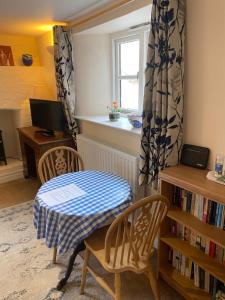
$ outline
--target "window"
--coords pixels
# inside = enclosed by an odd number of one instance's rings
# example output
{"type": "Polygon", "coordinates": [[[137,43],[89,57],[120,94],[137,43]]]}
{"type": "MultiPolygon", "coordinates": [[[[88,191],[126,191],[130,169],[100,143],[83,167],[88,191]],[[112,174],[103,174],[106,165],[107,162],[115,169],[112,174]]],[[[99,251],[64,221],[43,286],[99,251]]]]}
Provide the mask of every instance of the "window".
{"type": "Polygon", "coordinates": [[[113,53],[113,99],[119,100],[121,108],[125,111],[142,111],[143,98],[144,90],[144,71],[146,60],[146,50],[145,52],[147,31],[148,30],[144,29],[132,34],[127,32],[118,33],[112,37],[113,53]]]}

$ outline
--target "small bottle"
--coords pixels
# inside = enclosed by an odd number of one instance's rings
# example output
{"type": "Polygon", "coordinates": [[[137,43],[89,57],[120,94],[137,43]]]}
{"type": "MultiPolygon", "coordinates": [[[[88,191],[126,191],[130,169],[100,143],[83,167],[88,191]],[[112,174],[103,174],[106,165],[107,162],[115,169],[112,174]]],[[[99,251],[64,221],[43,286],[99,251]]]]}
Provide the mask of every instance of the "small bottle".
{"type": "Polygon", "coordinates": [[[218,176],[222,176],[223,174],[223,169],[224,157],[222,155],[218,155],[216,156],[215,169],[215,175],[218,176]]]}

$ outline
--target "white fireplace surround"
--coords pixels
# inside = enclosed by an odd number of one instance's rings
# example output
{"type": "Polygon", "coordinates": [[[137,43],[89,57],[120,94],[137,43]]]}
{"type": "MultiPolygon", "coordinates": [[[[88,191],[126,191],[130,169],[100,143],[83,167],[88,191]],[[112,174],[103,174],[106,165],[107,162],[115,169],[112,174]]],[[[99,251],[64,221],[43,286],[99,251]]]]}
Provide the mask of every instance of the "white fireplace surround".
{"type": "Polygon", "coordinates": [[[16,129],[19,127],[31,126],[31,120],[29,102],[29,98],[50,99],[54,99],[50,88],[46,79],[46,68],[42,66],[34,66],[30,67],[18,66],[1,66],[0,71],[0,128],[3,132],[3,138],[7,160],[9,161],[9,165],[7,167],[0,163],[0,183],[17,179],[22,176],[22,166],[18,134],[16,129]]]}
{"type": "Polygon", "coordinates": [[[18,136],[16,128],[20,127],[23,123],[22,120],[22,116],[25,112],[22,108],[9,106],[5,106],[0,108],[0,128],[2,131],[4,146],[6,154],[7,160],[7,167],[1,161],[0,168],[0,183],[4,183],[10,181],[19,179],[23,177],[23,168],[21,159],[21,155],[18,136]]]}
{"type": "Polygon", "coordinates": [[[0,169],[0,183],[4,183],[6,182],[23,178],[23,168],[21,158],[21,154],[18,135],[17,128],[25,126],[29,126],[31,123],[29,104],[29,100],[19,101],[12,101],[9,100],[5,101],[0,101],[0,128],[2,131],[4,146],[6,154],[7,160],[8,165],[6,166],[1,162],[0,169]]]}
{"type": "Polygon", "coordinates": [[[5,146],[6,156],[9,157],[20,157],[20,150],[16,128],[20,127],[31,126],[31,120],[29,102],[29,98],[51,99],[52,97],[44,76],[46,72],[45,68],[41,66],[33,67],[28,67],[15,66],[11,67],[1,67],[0,70],[0,128],[3,132],[3,138],[5,146]]]}
{"type": "Polygon", "coordinates": [[[29,103],[28,99],[23,101],[11,101],[9,100],[0,102],[0,128],[2,131],[3,139],[6,153],[6,157],[17,158],[21,158],[19,143],[17,131],[17,128],[31,125],[31,119],[30,114],[29,103]]]}

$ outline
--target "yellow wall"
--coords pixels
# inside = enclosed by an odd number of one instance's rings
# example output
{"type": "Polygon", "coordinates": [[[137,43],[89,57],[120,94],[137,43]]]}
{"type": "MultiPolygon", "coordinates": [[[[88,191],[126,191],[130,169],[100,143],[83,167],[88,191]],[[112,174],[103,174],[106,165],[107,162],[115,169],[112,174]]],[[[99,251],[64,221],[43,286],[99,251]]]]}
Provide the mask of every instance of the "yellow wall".
{"type": "Polygon", "coordinates": [[[30,116],[28,98],[55,99],[54,63],[53,56],[47,50],[47,45],[53,41],[47,42],[51,35],[49,33],[42,36],[37,38],[37,37],[13,35],[0,35],[0,45],[4,45],[11,46],[14,59],[15,66],[0,66],[0,108],[22,108],[26,120],[22,123],[26,125],[30,122],[28,117],[30,116]],[[21,56],[25,53],[32,54],[34,61],[33,65],[28,67],[24,66],[21,61],[21,56]]]}
{"type": "Polygon", "coordinates": [[[213,1],[209,0],[187,0],[187,32],[186,36],[185,89],[185,142],[208,147],[211,149],[210,168],[214,168],[214,161],[217,153],[221,153],[225,155],[225,129],[224,125],[225,115],[225,94],[224,90],[225,84],[225,19],[224,15],[225,9],[225,0],[219,0],[213,1]]]}
{"type": "Polygon", "coordinates": [[[57,100],[55,74],[54,62],[53,47],[53,39],[52,32],[47,32],[37,38],[38,44],[38,49],[39,49],[41,65],[44,66],[45,70],[44,74],[45,80],[48,86],[52,96],[52,100],[57,100]]]}
{"type": "MultiPolygon", "coordinates": [[[[33,63],[31,67],[26,68],[30,68],[38,66],[43,66],[43,71],[42,76],[45,83],[48,89],[48,94],[50,99],[56,99],[56,92],[55,71],[54,67],[53,46],[52,33],[50,31],[38,37],[27,36],[13,35],[0,35],[0,45],[11,46],[15,66],[23,66],[22,59],[21,61],[22,54],[31,54],[33,57],[33,63]]],[[[11,75],[14,69],[8,69],[11,75]]],[[[0,92],[1,95],[1,89],[0,92]]]]}
{"type": "Polygon", "coordinates": [[[40,65],[40,59],[38,50],[37,39],[34,37],[29,36],[11,35],[4,35],[0,34],[0,45],[9,46],[11,46],[14,62],[15,65],[19,66],[23,66],[22,59],[21,61],[22,54],[31,54],[33,57],[33,66],[37,66],[40,65]]]}
{"type": "Polygon", "coordinates": [[[47,33],[42,36],[38,37],[11,35],[0,35],[0,45],[11,46],[14,59],[15,66],[0,66],[0,119],[6,146],[6,156],[19,157],[19,145],[17,149],[17,142],[15,145],[15,137],[17,136],[16,127],[31,126],[31,117],[29,103],[29,98],[51,99],[55,99],[55,79],[53,51],[51,55],[46,48],[52,44],[51,38],[51,34],[47,33]],[[22,65],[21,55],[26,53],[33,55],[33,65],[28,67],[22,65]],[[12,118],[12,114],[7,111],[15,110],[20,112],[16,116],[16,121],[12,118]]]}

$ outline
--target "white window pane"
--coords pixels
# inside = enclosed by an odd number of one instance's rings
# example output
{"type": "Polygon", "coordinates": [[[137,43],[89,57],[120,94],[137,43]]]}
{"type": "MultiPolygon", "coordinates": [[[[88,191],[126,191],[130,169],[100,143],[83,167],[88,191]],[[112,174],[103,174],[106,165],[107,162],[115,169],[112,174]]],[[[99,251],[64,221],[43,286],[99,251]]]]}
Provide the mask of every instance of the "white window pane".
{"type": "Polygon", "coordinates": [[[138,80],[136,79],[123,79],[120,81],[121,95],[121,107],[127,109],[133,109],[137,110],[138,108],[138,101],[139,91],[138,80]]]}
{"type": "Polygon", "coordinates": [[[135,41],[134,41],[123,43],[120,44],[120,75],[124,76],[129,75],[136,75],[139,71],[139,41],[137,40],[135,41]]]}

